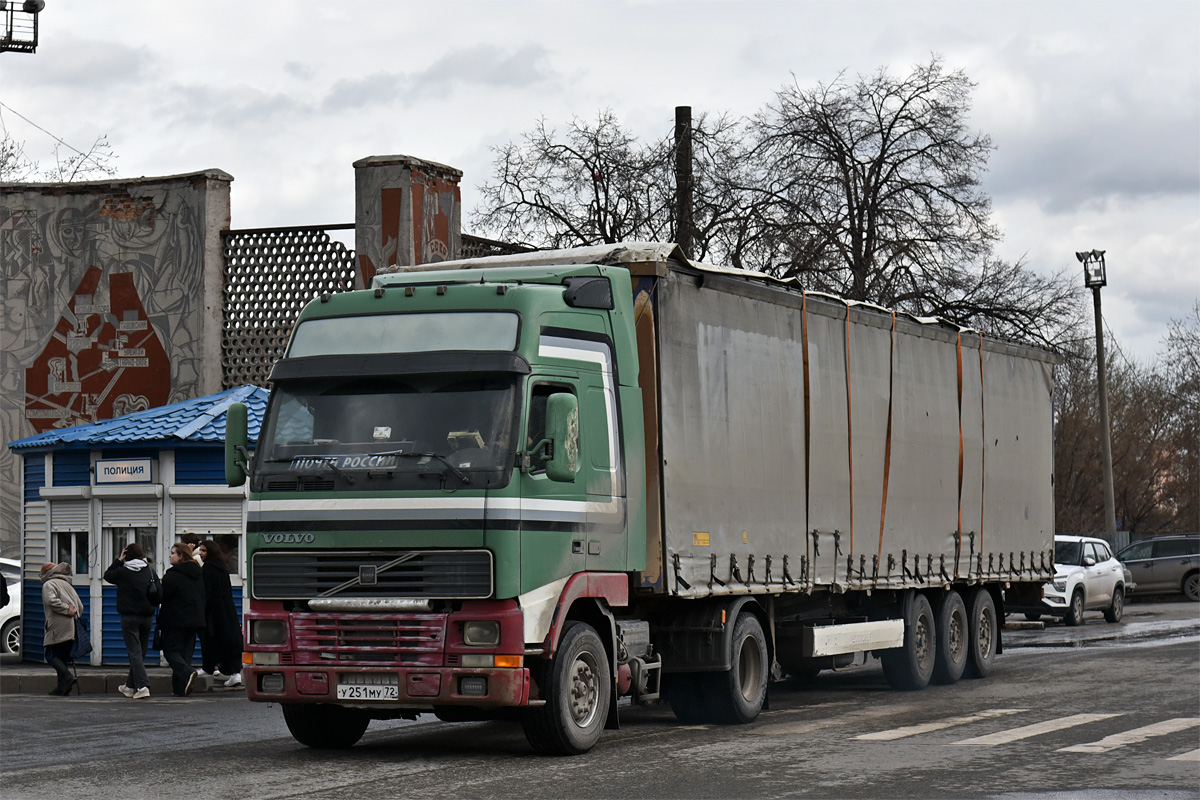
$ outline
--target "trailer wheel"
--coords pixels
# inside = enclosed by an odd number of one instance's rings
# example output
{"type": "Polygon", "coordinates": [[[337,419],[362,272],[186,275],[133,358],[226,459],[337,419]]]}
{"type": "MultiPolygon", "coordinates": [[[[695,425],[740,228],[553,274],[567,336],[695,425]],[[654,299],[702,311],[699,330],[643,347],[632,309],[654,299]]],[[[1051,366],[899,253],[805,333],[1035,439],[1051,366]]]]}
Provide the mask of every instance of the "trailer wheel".
{"type": "Polygon", "coordinates": [[[994,602],[989,591],[983,587],[975,591],[970,603],[969,630],[969,643],[968,662],[964,675],[974,678],[985,678],[991,673],[997,648],[997,639],[999,632],[994,602]]]}
{"type": "Polygon", "coordinates": [[[936,629],[931,605],[924,595],[914,592],[907,592],[902,602],[903,618],[905,623],[904,642],[903,647],[883,650],[881,659],[885,677],[892,687],[901,690],[919,690],[928,685],[933,674],[937,648],[936,629]]]}
{"type": "Polygon", "coordinates": [[[944,595],[936,619],[936,644],[935,663],[932,681],[939,684],[952,684],[962,677],[968,659],[969,627],[966,607],[959,593],[954,589],[944,595]]]}
{"type": "Polygon", "coordinates": [[[612,680],[606,651],[600,637],[590,625],[582,622],[572,622],[564,630],[557,654],[546,668],[542,685],[546,705],[528,709],[521,719],[526,737],[537,753],[549,755],[572,755],[585,753],[597,743],[606,721],[611,695],[612,680]]]}
{"type": "Polygon", "coordinates": [[[286,725],[295,739],[306,746],[318,749],[346,749],[356,744],[365,732],[370,722],[369,716],[357,709],[325,704],[297,704],[283,703],[282,708],[286,725]]]}
{"type": "Polygon", "coordinates": [[[708,693],[711,698],[711,718],[720,724],[744,724],[755,721],[765,701],[769,674],[769,661],[765,635],[759,621],[752,613],[744,612],[738,616],[730,643],[730,671],[724,672],[704,673],[701,678],[708,684],[708,693]]]}
{"type": "Polygon", "coordinates": [[[708,719],[702,679],[704,675],[700,673],[676,673],[666,679],[664,687],[667,699],[676,718],[681,724],[690,725],[705,723],[708,719]]]}

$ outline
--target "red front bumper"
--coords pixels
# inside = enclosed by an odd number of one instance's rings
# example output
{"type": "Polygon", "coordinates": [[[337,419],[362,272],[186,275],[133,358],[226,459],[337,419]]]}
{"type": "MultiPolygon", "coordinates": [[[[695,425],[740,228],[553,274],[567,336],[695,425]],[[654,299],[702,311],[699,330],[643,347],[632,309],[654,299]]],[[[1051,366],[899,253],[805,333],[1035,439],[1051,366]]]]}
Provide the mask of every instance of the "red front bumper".
{"type": "Polygon", "coordinates": [[[463,706],[496,708],[526,706],[529,700],[530,680],[528,668],[492,668],[488,669],[442,668],[421,666],[409,668],[333,667],[322,669],[311,666],[246,666],[243,673],[248,699],[259,702],[326,703],[380,707],[428,709],[434,706],[463,706]],[[395,686],[396,699],[338,699],[338,684],[395,686]]]}

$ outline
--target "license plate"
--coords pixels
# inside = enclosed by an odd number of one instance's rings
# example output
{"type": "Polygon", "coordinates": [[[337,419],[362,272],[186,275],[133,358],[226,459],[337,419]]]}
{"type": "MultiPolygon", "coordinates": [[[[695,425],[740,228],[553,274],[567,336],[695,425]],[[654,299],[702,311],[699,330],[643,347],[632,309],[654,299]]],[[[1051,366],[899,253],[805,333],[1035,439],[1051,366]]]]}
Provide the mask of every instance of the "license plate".
{"type": "Polygon", "coordinates": [[[354,685],[338,684],[336,691],[337,700],[398,700],[398,685],[354,685]]]}

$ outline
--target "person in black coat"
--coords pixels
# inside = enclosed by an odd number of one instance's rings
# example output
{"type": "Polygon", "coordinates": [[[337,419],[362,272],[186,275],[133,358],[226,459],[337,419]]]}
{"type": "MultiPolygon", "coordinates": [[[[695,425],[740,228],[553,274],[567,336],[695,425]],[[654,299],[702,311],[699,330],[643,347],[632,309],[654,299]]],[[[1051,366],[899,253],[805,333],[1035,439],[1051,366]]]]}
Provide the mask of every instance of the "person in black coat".
{"type": "Polygon", "coordinates": [[[145,667],[145,660],[149,646],[155,606],[148,597],[148,589],[155,578],[142,549],[135,541],[126,545],[119,556],[104,573],[104,580],[116,586],[116,608],[120,618],[121,629],[128,655],[130,667],[125,685],[118,688],[127,697],[141,699],[149,696],[149,682],[145,667]]]}
{"type": "Polygon", "coordinates": [[[172,689],[175,696],[184,696],[190,694],[195,685],[196,673],[191,666],[197,635],[206,625],[203,575],[200,565],[194,561],[191,547],[181,541],[171,546],[169,558],[171,566],[162,578],[163,595],[158,627],[162,632],[162,651],[172,670],[172,689]]]}
{"type": "Polygon", "coordinates": [[[214,675],[218,668],[228,678],[223,685],[230,687],[242,686],[241,665],[243,646],[241,622],[233,597],[228,564],[224,550],[214,539],[207,539],[200,544],[197,551],[203,560],[203,577],[205,592],[205,606],[206,628],[201,637],[204,671],[214,675]]]}

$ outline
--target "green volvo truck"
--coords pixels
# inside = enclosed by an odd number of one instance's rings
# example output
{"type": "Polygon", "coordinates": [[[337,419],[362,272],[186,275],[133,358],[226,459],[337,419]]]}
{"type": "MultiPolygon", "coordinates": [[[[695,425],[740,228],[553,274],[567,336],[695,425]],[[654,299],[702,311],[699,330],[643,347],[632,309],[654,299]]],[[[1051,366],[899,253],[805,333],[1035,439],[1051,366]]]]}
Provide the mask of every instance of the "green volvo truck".
{"type": "Polygon", "coordinates": [[[876,656],[890,685],[906,691],[988,674],[1000,649],[1004,603],[1035,600],[1052,573],[1052,354],[945,324],[812,293],[759,274],[693,263],[670,244],[628,243],[435,264],[378,275],[369,289],[322,296],[305,307],[271,376],[273,388],[254,454],[247,452],[245,407],[234,406],[228,416],[226,471],[230,485],[248,484],[245,684],[250,701],[279,703],[294,738],[313,747],[351,747],[372,721],[432,713],[444,720],[517,719],[539,753],[582,754],[618,723],[618,697],[639,704],[666,702],[683,722],[750,723],[768,701],[769,684],[784,675],[800,679],[876,656]]]}

